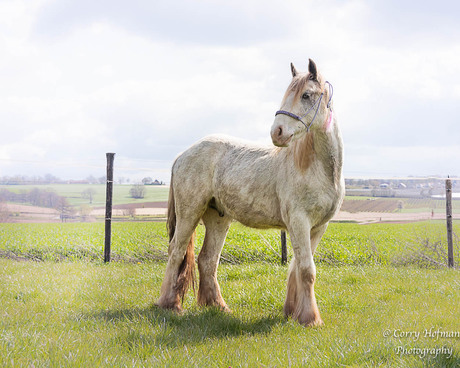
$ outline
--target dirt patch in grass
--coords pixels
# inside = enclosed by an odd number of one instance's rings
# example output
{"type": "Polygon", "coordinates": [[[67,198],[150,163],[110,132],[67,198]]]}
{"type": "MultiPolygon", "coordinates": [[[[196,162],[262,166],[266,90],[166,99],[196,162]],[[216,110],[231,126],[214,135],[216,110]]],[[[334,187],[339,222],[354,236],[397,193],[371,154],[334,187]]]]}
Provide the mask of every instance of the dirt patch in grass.
{"type": "MultiPolygon", "coordinates": [[[[161,202],[151,202],[133,203],[125,204],[113,205],[113,209],[130,209],[149,208],[162,208],[166,209],[168,207],[168,203],[167,201],[163,201],[161,202]]],[[[102,206],[100,207],[96,207],[93,209],[106,209],[104,208],[106,207],[102,206]]]]}
{"type": "Polygon", "coordinates": [[[19,256],[14,253],[10,251],[8,251],[0,250],[0,258],[11,259],[9,260],[20,261],[29,261],[34,259],[27,257],[23,256],[19,256]]]}

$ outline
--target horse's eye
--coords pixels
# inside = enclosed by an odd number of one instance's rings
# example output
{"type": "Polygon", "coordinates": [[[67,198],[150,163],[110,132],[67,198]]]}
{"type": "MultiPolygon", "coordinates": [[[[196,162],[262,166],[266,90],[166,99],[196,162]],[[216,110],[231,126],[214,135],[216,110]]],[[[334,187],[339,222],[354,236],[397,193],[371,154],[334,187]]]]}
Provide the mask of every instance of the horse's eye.
{"type": "Polygon", "coordinates": [[[306,91],[302,96],[302,99],[307,100],[311,97],[310,96],[306,91]]]}

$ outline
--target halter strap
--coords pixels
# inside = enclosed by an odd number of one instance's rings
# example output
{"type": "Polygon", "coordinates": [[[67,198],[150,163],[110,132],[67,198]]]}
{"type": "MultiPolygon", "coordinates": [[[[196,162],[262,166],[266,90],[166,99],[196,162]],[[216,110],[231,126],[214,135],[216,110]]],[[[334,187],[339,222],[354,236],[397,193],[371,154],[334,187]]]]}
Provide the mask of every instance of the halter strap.
{"type": "Polygon", "coordinates": [[[329,99],[327,104],[327,108],[330,109],[331,109],[331,103],[333,95],[333,87],[331,83],[327,81],[324,83],[327,83],[329,87],[329,99]]]}
{"type": "MultiPolygon", "coordinates": [[[[276,116],[280,114],[286,115],[292,118],[301,122],[306,128],[307,132],[309,132],[311,126],[315,120],[323,97],[324,96],[324,92],[322,92],[320,96],[308,110],[304,115],[300,116],[297,115],[288,111],[283,110],[279,110],[275,113],[275,117],[276,116]],[[313,118],[309,124],[307,125],[302,119],[307,116],[310,112],[316,106],[315,114],[314,114],[313,118]]],[[[327,108],[331,110],[331,103],[333,92],[333,88],[331,84],[327,81],[326,82],[329,86],[329,99],[327,104],[327,108]]]]}

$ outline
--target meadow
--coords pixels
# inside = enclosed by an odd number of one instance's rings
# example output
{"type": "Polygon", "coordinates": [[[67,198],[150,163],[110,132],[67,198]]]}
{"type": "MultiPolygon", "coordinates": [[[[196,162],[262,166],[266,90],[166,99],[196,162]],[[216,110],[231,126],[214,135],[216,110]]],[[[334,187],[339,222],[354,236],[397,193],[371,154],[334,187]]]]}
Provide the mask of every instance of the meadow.
{"type": "MultiPolygon", "coordinates": [[[[90,189],[94,192],[91,206],[105,206],[106,200],[106,188],[105,184],[51,184],[49,185],[0,185],[0,190],[5,189],[17,193],[26,192],[34,188],[39,188],[55,192],[60,196],[65,197],[72,206],[79,206],[84,204],[89,205],[89,200],[81,194],[86,190],[90,189]]],[[[113,192],[113,205],[122,204],[135,203],[152,202],[167,201],[169,191],[169,187],[163,186],[155,186],[151,185],[145,186],[145,196],[141,199],[136,199],[131,197],[130,192],[132,185],[119,185],[115,184],[113,192]]]]}
{"type": "MultiPolygon", "coordinates": [[[[353,213],[358,212],[388,212],[411,213],[426,212],[445,213],[446,207],[445,199],[425,198],[386,198],[372,197],[346,196],[342,206],[341,210],[353,213]]],[[[452,203],[452,207],[453,213],[460,213],[460,201],[454,200],[452,203]]]]}
{"type": "MultiPolygon", "coordinates": [[[[383,223],[364,225],[352,223],[331,223],[314,255],[317,262],[333,265],[399,265],[412,264],[435,267],[444,262],[446,238],[445,221],[428,221],[424,222],[401,224],[387,224],[383,223]]],[[[0,227],[0,252],[13,256],[37,260],[83,260],[96,261],[100,259],[104,240],[104,223],[21,223],[2,223],[0,227]]],[[[113,222],[112,227],[112,259],[133,262],[152,260],[157,261],[166,261],[168,244],[166,226],[164,222],[113,222]]],[[[238,264],[248,262],[256,262],[279,263],[281,257],[280,250],[280,233],[276,230],[256,230],[245,227],[238,223],[234,223],[229,231],[222,254],[222,263],[238,264]]],[[[199,225],[197,229],[197,243],[196,252],[198,255],[204,236],[204,226],[199,225]]],[[[460,233],[460,221],[454,221],[454,234],[460,233]]],[[[292,254],[288,236],[288,256],[292,254]]],[[[458,252],[458,239],[455,235],[456,252],[458,252]]]]}
{"type": "MultiPolygon", "coordinates": [[[[181,315],[157,309],[153,302],[158,298],[167,254],[167,235],[164,223],[113,223],[112,263],[101,262],[104,230],[102,223],[26,224],[0,224],[0,255],[7,259],[0,259],[0,367],[26,366],[43,367],[55,366],[80,367],[94,366],[121,367],[344,367],[458,367],[460,363],[460,280],[457,269],[449,269],[441,265],[445,243],[445,223],[433,221],[424,223],[359,225],[347,223],[332,223],[315,253],[317,268],[316,296],[325,326],[305,329],[282,315],[288,266],[280,265],[279,231],[257,231],[233,223],[226,242],[218,275],[223,295],[233,312],[226,314],[213,308],[198,308],[191,291],[184,301],[185,312],[181,315]]],[[[197,254],[205,230],[198,226],[197,254]]],[[[455,237],[455,256],[458,263],[458,239],[455,237]]],[[[454,232],[460,231],[460,222],[454,222],[454,232]]]]}
{"type": "Polygon", "coordinates": [[[0,344],[0,366],[5,367],[27,366],[42,367],[58,366],[75,367],[322,367],[352,366],[359,367],[458,367],[460,363],[460,347],[458,311],[460,297],[458,272],[447,269],[430,270],[410,267],[356,266],[336,266],[319,265],[316,291],[318,303],[325,325],[317,328],[305,328],[282,316],[287,267],[256,263],[241,265],[220,265],[219,276],[222,292],[233,313],[228,315],[213,308],[198,308],[191,293],[185,300],[186,312],[180,315],[154,308],[153,303],[158,296],[165,263],[112,263],[105,265],[89,262],[19,262],[0,260],[1,295],[0,344]]]}

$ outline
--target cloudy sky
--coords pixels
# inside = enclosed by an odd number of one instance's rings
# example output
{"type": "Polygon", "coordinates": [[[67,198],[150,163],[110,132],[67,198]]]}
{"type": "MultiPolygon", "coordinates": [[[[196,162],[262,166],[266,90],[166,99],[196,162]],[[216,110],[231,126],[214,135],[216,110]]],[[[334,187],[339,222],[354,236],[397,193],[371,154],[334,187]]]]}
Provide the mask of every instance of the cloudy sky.
{"type": "Polygon", "coordinates": [[[270,144],[269,130],[290,78],[289,62],[294,62],[298,70],[306,70],[308,58],[313,58],[322,74],[334,85],[334,105],[345,143],[345,177],[373,177],[447,175],[460,175],[460,28],[458,21],[460,1],[331,0],[321,1],[213,0],[99,0],[0,0],[0,175],[42,175],[50,173],[66,180],[105,175],[105,152],[116,152],[115,177],[129,177],[134,180],[149,176],[168,181],[170,166],[175,156],[199,138],[212,133],[223,133],[270,144]]]}

